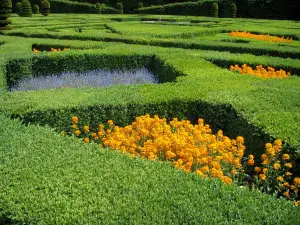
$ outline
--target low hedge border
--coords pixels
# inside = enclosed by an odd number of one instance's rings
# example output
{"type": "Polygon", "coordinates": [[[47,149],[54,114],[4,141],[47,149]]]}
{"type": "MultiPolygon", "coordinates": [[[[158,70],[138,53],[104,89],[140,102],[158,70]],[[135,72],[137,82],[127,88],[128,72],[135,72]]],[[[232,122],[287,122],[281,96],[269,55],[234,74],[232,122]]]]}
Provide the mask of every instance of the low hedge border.
{"type": "Polygon", "coordinates": [[[25,224],[80,224],[97,223],[112,224],[118,223],[131,224],[180,224],[188,222],[192,224],[223,224],[234,223],[271,224],[277,223],[284,224],[296,224],[300,215],[299,210],[288,201],[263,194],[256,190],[251,191],[234,185],[226,185],[215,179],[203,181],[200,176],[193,174],[186,174],[173,168],[170,164],[164,163],[133,159],[114,151],[104,150],[92,144],[86,144],[71,137],[63,137],[48,128],[32,125],[24,126],[18,121],[7,118],[0,114],[0,134],[0,158],[1,166],[0,175],[2,179],[0,183],[0,223],[25,224]]]}
{"type": "Polygon", "coordinates": [[[44,38],[65,39],[72,40],[85,40],[112,42],[121,42],[129,44],[136,44],[156,46],[178,48],[190,49],[207,50],[224,51],[228,51],[232,53],[247,53],[260,56],[261,55],[265,55],[277,57],[298,59],[300,56],[300,52],[296,48],[284,46],[272,46],[268,45],[258,46],[254,44],[248,43],[242,43],[222,42],[206,40],[200,41],[195,41],[180,39],[171,40],[171,39],[136,37],[128,36],[124,35],[120,36],[115,34],[110,34],[99,36],[87,36],[83,34],[63,34],[47,32],[23,31],[18,31],[12,31],[6,34],[8,35],[15,36],[27,37],[44,38]]]}
{"type": "MultiPolygon", "coordinates": [[[[144,112],[142,109],[140,113],[145,113],[153,107],[150,103],[165,105],[170,112],[169,104],[174,100],[178,105],[191,102],[192,108],[200,102],[207,102],[203,99],[210,99],[207,104],[212,105],[216,104],[227,105],[222,97],[218,100],[214,100],[223,89],[209,90],[209,86],[207,92],[216,93],[217,95],[202,96],[206,91],[204,90],[199,92],[200,95],[196,97],[192,87],[191,92],[187,92],[186,88],[193,82],[197,83],[206,82],[204,78],[199,79],[196,75],[199,71],[195,72],[186,66],[192,64],[197,65],[201,68],[208,67],[206,73],[210,74],[209,70],[221,72],[221,70],[200,58],[193,52],[186,51],[185,60],[180,59],[185,51],[180,50],[168,52],[163,48],[157,48],[153,54],[154,49],[141,46],[136,46],[130,50],[126,45],[114,47],[104,49],[74,52],[66,52],[58,54],[44,54],[38,55],[27,62],[29,68],[32,61],[31,72],[37,76],[47,74],[51,74],[66,71],[87,70],[101,68],[112,69],[125,67],[129,69],[147,65],[160,79],[162,83],[176,80],[176,82],[157,85],[145,85],[128,87],[122,86],[111,88],[105,88],[99,92],[93,89],[81,92],[87,99],[92,100],[94,95],[98,95],[96,100],[84,103],[71,98],[69,105],[64,102],[64,107],[61,106],[55,107],[45,104],[41,108],[34,106],[37,103],[24,102],[18,106],[15,103],[13,108],[5,107],[13,117],[22,117],[26,123],[38,123],[47,124],[57,128],[58,130],[67,129],[69,125],[70,115],[74,113],[83,118],[83,114],[89,115],[87,123],[91,123],[91,117],[99,122],[96,118],[103,118],[104,120],[113,119],[117,122],[122,121],[121,117],[125,117],[127,111],[135,111],[132,109],[128,110],[127,105],[139,103],[136,106],[137,113],[133,116],[141,115],[138,110],[139,106],[148,108],[144,112]],[[105,119],[99,112],[105,110],[115,113],[109,113],[105,119]],[[56,124],[50,122],[51,118],[55,118],[56,124]],[[188,69],[188,74],[196,73],[192,76],[186,74],[185,69],[188,69]],[[122,47],[125,54],[120,54],[122,47]],[[96,115],[91,115],[90,112],[96,112],[96,115]],[[170,92],[165,97],[166,92],[170,92]],[[94,65],[90,63],[94,61],[94,65]],[[110,102],[114,102],[113,106],[110,102]],[[70,112],[68,108],[72,109],[70,112]]],[[[278,137],[277,131],[273,132],[260,120],[260,126],[264,125],[263,131],[258,133],[263,137],[264,143],[266,139],[271,140],[278,137]]],[[[249,86],[244,90],[260,89],[259,80],[249,77],[249,86]]],[[[228,130],[222,119],[223,115],[214,120],[205,117],[214,124],[223,124],[216,126],[223,129],[228,130]]],[[[24,64],[22,60],[12,61],[7,65],[12,65],[16,67],[6,66],[15,70],[18,62],[20,70],[24,64]]],[[[185,118],[193,119],[188,115],[187,106],[182,106],[184,112],[177,110],[178,115],[182,114],[185,118]]],[[[243,123],[244,125],[236,128],[238,131],[232,128],[234,134],[237,134],[243,130],[247,123],[243,123]]],[[[63,96],[67,95],[75,97],[73,91],[66,90],[66,92],[58,94],[63,96]]],[[[245,107],[244,105],[238,106],[238,100],[227,104],[233,107],[245,107]]],[[[48,92],[53,94],[57,93],[54,91],[42,91],[40,92],[46,98],[48,92]]],[[[236,116],[228,123],[235,123],[236,116]]],[[[28,76],[26,70],[23,70],[24,76],[28,76]]],[[[248,149],[257,149],[249,145],[248,149]]],[[[237,111],[241,118],[245,117],[237,111]]],[[[298,144],[294,139],[291,143],[298,144]]],[[[242,82],[239,88],[244,88],[242,82]]],[[[129,119],[125,119],[126,123],[130,122],[129,119]]],[[[255,127],[260,127],[255,125],[255,123],[251,123],[255,127]]],[[[159,111],[167,111],[161,108],[159,111]]],[[[291,148],[297,148],[293,144],[291,148]]],[[[23,96],[22,92],[17,94],[23,96]]],[[[223,108],[216,111],[222,111],[223,108]]]]}

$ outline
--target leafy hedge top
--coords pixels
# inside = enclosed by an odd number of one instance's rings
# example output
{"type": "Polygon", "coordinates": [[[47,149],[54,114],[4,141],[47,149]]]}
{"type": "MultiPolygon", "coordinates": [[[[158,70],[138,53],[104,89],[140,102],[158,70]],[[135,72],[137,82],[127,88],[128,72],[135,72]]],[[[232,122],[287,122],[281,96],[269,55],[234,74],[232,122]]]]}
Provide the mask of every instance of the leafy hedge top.
{"type": "Polygon", "coordinates": [[[208,180],[204,181],[198,176],[177,171],[170,166],[164,163],[133,159],[108,150],[100,150],[94,145],[87,145],[72,138],[63,137],[49,129],[37,126],[24,126],[18,121],[13,121],[0,115],[1,128],[0,145],[1,166],[0,175],[2,179],[0,197],[0,208],[1,220],[6,219],[14,223],[63,224],[82,224],[102,222],[106,224],[112,223],[151,224],[165,224],[170,222],[174,224],[182,224],[188,220],[191,224],[204,223],[226,224],[231,223],[243,224],[251,221],[251,224],[295,224],[300,215],[300,211],[286,200],[278,200],[271,196],[264,195],[257,191],[252,191],[232,185],[225,185],[215,180],[208,180]]]}
{"type": "Polygon", "coordinates": [[[1,0],[0,5],[0,9],[5,8],[12,8],[12,4],[11,0],[1,0]]]}

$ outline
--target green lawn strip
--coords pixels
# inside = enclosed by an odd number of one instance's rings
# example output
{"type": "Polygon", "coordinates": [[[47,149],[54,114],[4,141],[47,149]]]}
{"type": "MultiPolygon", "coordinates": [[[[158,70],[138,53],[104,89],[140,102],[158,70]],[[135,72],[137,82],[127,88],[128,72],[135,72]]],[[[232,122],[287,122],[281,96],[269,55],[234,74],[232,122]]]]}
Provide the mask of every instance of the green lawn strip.
{"type": "Polygon", "coordinates": [[[1,179],[0,186],[0,222],[16,224],[103,224],[127,223],[134,224],[181,224],[185,223],[198,224],[296,224],[300,215],[299,209],[286,200],[280,199],[233,185],[226,185],[217,180],[202,180],[198,175],[182,173],[166,163],[162,163],[143,160],[131,159],[114,151],[104,150],[92,144],[86,144],[72,137],[63,137],[48,128],[32,125],[24,126],[19,122],[0,115],[1,126],[0,131],[0,175],[1,179]]]}

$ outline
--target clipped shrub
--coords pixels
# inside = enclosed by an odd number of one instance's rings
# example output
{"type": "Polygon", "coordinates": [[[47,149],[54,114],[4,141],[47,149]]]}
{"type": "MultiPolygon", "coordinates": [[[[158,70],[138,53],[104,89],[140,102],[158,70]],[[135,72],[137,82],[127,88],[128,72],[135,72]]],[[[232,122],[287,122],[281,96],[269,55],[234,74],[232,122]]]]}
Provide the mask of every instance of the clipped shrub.
{"type": "Polygon", "coordinates": [[[48,16],[50,13],[50,4],[48,0],[43,0],[41,3],[41,14],[45,16],[48,16]]]}
{"type": "Polygon", "coordinates": [[[120,14],[123,14],[123,4],[120,2],[119,1],[116,5],[116,9],[120,11],[120,14]]]}
{"type": "Polygon", "coordinates": [[[2,0],[0,3],[0,30],[5,30],[10,29],[12,28],[9,26],[7,26],[13,22],[8,18],[11,16],[10,14],[12,10],[12,4],[11,0],[2,0]]]}
{"type": "Polygon", "coordinates": [[[31,17],[32,15],[32,10],[30,2],[27,0],[23,0],[22,3],[21,12],[20,16],[25,17],[31,17]]]}
{"type": "Polygon", "coordinates": [[[215,2],[214,1],[211,5],[210,10],[210,16],[213,17],[218,17],[218,4],[215,2]]]}
{"type": "Polygon", "coordinates": [[[17,2],[16,5],[16,12],[19,16],[21,14],[22,4],[21,2],[17,2]]]}
{"type": "Polygon", "coordinates": [[[143,8],[143,3],[141,2],[139,2],[138,7],[138,9],[143,8]]]}
{"type": "Polygon", "coordinates": [[[102,8],[100,3],[97,3],[96,6],[96,12],[99,14],[101,14],[101,10],[102,8]]]}
{"type": "Polygon", "coordinates": [[[39,14],[39,6],[38,5],[34,5],[33,9],[32,10],[34,14],[39,14]]]}
{"type": "Polygon", "coordinates": [[[235,3],[231,3],[230,8],[230,14],[232,18],[236,18],[236,14],[237,8],[235,3]]]}

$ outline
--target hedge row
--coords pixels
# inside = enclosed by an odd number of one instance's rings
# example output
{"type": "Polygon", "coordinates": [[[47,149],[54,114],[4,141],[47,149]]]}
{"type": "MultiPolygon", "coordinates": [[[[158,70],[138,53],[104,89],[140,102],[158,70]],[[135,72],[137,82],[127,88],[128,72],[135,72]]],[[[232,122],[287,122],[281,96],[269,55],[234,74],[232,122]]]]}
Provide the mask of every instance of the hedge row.
{"type": "Polygon", "coordinates": [[[201,1],[197,2],[187,2],[170,4],[146,7],[136,9],[136,13],[145,14],[156,14],[177,15],[184,15],[205,16],[210,16],[210,12],[212,1],[201,1]]]}
{"type": "MultiPolygon", "coordinates": [[[[167,51],[160,48],[153,49],[135,46],[130,51],[130,47],[119,45],[118,47],[86,52],[68,52],[60,54],[42,54],[32,59],[32,72],[36,75],[58,73],[65,70],[84,70],[100,68],[132,68],[145,65],[158,75],[162,82],[176,80],[177,82],[158,85],[148,85],[127,87],[123,86],[106,89],[73,91],[74,90],[61,90],[57,97],[50,97],[54,102],[47,100],[50,95],[56,95],[57,91],[42,91],[38,94],[24,93],[9,94],[9,100],[2,109],[15,117],[21,116],[26,123],[34,123],[47,124],[60,130],[69,128],[69,115],[77,114],[90,125],[110,119],[114,119],[117,123],[126,124],[136,116],[154,110],[152,113],[169,112],[170,116],[177,115],[194,120],[191,116],[198,117],[204,113],[211,112],[204,117],[215,127],[223,129],[234,136],[241,133],[245,136],[249,136],[247,148],[251,151],[257,151],[257,143],[263,150],[263,143],[276,137],[280,137],[296,147],[298,145],[296,124],[281,122],[277,124],[272,124],[272,116],[276,111],[280,111],[283,103],[291,110],[286,119],[290,120],[289,116],[297,112],[297,103],[295,106],[295,91],[290,85],[293,81],[278,81],[273,84],[288,88],[284,95],[277,93],[276,88],[266,95],[258,79],[246,76],[237,76],[228,71],[222,70],[203,60],[200,56],[209,58],[216,53],[178,50],[167,51]],[[256,107],[262,104],[261,100],[272,94],[276,95],[278,102],[269,109],[256,107]],[[264,119],[259,119],[249,124],[258,124],[251,130],[247,124],[256,117],[252,118],[251,108],[255,109],[257,115],[263,115],[264,119]],[[214,86],[215,82],[222,82],[222,86],[213,88],[211,93],[221,93],[207,96],[207,92],[214,86]],[[209,86],[196,89],[201,82],[206,82],[209,86]],[[230,104],[238,112],[228,113],[228,109],[232,111],[230,104]],[[213,110],[209,110],[215,104],[222,105],[213,110]],[[256,90],[256,95],[249,97],[249,93],[256,90]],[[290,132],[285,133],[283,127],[289,127],[290,132]],[[208,100],[207,107],[202,107],[206,98],[208,100]],[[228,125],[240,122],[241,126],[228,125]],[[235,96],[233,99],[225,96],[229,94],[235,96]],[[270,124],[266,123],[267,118],[270,118],[270,124]],[[293,129],[296,136],[290,134],[293,129]],[[23,103],[17,103],[21,98],[23,103]],[[225,92],[229,88],[231,93],[225,92]],[[262,127],[263,131],[255,127],[262,127]],[[282,99],[288,97],[289,101],[282,99]],[[160,106],[155,110],[155,105],[160,106]],[[67,100],[62,96],[68,96],[67,100]],[[229,119],[226,114],[231,115],[229,119]]],[[[10,61],[8,65],[14,65],[13,70],[24,67],[25,63],[20,60],[10,61]]]]}
{"type": "MultiPolygon", "coordinates": [[[[65,0],[51,0],[51,12],[54,13],[97,13],[97,10],[95,5],[86,3],[82,3],[65,0]]],[[[106,7],[101,9],[101,13],[108,14],[118,14],[121,12],[120,11],[111,7],[106,7]]]]}
{"type": "Polygon", "coordinates": [[[246,188],[241,188],[234,185],[226,185],[214,179],[204,181],[199,176],[192,174],[186,174],[173,168],[169,164],[133,159],[113,151],[98,149],[96,145],[80,142],[71,137],[63,137],[47,128],[32,125],[24,126],[18,121],[13,121],[0,114],[1,131],[0,142],[1,179],[0,186],[0,223],[7,224],[80,224],[97,223],[112,224],[118,223],[131,224],[182,224],[188,221],[192,224],[202,223],[209,224],[247,223],[252,220],[251,224],[295,224],[300,215],[299,210],[288,201],[275,199],[274,197],[262,194],[258,191],[250,191],[246,188]]]}
{"type": "Polygon", "coordinates": [[[228,51],[232,53],[247,53],[255,55],[267,55],[271,56],[287,58],[291,58],[295,59],[300,58],[300,53],[297,48],[293,47],[283,46],[277,46],[266,44],[262,44],[258,45],[253,43],[244,43],[224,42],[209,40],[185,40],[169,39],[142,37],[129,36],[123,35],[121,36],[113,34],[105,34],[100,36],[96,36],[87,34],[72,34],[54,33],[42,31],[15,30],[17,31],[9,31],[7,35],[21,36],[26,37],[49,38],[75,40],[86,40],[114,42],[120,42],[132,44],[138,44],[156,46],[178,48],[192,49],[209,50],[224,51],[228,51]]]}

